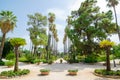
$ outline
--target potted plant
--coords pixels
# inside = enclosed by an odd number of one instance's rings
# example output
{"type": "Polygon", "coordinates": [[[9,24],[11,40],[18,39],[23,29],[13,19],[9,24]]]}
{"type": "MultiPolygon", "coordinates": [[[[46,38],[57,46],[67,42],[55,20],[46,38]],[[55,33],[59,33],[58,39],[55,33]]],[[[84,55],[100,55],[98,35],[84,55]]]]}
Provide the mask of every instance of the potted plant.
{"type": "Polygon", "coordinates": [[[76,69],[70,69],[69,71],[68,69],[69,75],[77,75],[78,70],[76,69]]]}
{"type": "Polygon", "coordinates": [[[42,75],[48,75],[50,71],[49,69],[42,69],[40,70],[41,74],[42,75]]]}
{"type": "Polygon", "coordinates": [[[7,67],[9,68],[13,67],[14,63],[13,61],[6,61],[5,64],[5,66],[9,66],[7,67]]]}

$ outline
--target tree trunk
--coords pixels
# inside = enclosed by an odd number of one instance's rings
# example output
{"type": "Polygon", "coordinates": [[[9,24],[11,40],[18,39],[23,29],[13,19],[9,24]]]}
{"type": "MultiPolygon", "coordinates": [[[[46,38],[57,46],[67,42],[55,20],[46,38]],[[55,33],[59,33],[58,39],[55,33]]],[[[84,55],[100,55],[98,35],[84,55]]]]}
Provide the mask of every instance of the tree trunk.
{"type": "Polygon", "coordinates": [[[2,39],[0,49],[0,61],[2,58],[2,54],[4,46],[5,39],[6,35],[6,33],[4,33],[2,37],[2,39]]]}
{"type": "Polygon", "coordinates": [[[108,46],[106,49],[106,70],[109,71],[111,70],[110,63],[110,48],[108,46]]]}
{"type": "Polygon", "coordinates": [[[49,52],[51,39],[51,35],[49,33],[48,37],[48,41],[46,49],[47,53],[47,59],[48,61],[50,57],[49,56],[49,52]]]}
{"type": "Polygon", "coordinates": [[[15,61],[14,72],[18,71],[18,57],[19,59],[18,55],[19,57],[18,50],[18,46],[16,46],[15,49],[15,54],[16,60],[15,61]]]}
{"type": "Polygon", "coordinates": [[[117,16],[115,7],[113,7],[115,18],[116,24],[116,28],[118,29],[116,29],[118,33],[119,40],[120,42],[120,31],[117,20],[117,16]]]}
{"type": "Polygon", "coordinates": [[[33,55],[36,56],[37,56],[36,50],[37,48],[37,46],[34,46],[34,51],[33,55]]]}

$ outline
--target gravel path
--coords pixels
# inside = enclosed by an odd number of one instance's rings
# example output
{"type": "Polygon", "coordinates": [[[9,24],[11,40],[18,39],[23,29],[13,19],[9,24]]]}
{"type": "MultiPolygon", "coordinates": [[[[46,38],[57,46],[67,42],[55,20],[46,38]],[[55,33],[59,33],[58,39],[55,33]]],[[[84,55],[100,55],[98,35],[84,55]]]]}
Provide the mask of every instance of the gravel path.
{"type": "MultiPolygon", "coordinates": [[[[93,74],[94,69],[99,68],[104,68],[106,67],[101,64],[102,63],[97,63],[93,65],[81,63],[71,64],[67,64],[66,61],[63,61],[62,65],[61,63],[60,65],[59,60],[56,61],[56,62],[51,65],[45,64],[35,65],[37,64],[21,64],[21,62],[19,68],[22,69],[30,69],[31,73],[30,71],[30,74],[26,75],[27,76],[18,77],[10,79],[2,79],[5,80],[120,80],[120,79],[114,79],[104,78],[98,77],[94,75],[93,74]],[[47,76],[41,76],[39,70],[44,68],[45,68],[46,68],[51,70],[50,74],[47,76]],[[78,70],[78,75],[76,76],[69,76],[67,70],[69,69],[78,69],[79,71],[78,70]]],[[[10,70],[14,68],[8,68],[4,66],[0,66],[0,72],[6,70],[10,70]]],[[[120,69],[120,65],[116,65],[118,66],[115,68],[113,66],[113,64],[111,64],[112,69],[116,69],[120,69]]],[[[0,80],[2,80],[1,78],[0,80]]]]}

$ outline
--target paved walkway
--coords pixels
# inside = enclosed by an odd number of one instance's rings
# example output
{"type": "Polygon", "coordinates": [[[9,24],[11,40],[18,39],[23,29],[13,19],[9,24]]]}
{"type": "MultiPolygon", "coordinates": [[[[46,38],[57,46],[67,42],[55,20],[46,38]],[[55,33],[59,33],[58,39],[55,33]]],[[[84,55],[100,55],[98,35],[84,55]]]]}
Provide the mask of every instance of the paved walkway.
{"type": "MultiPolygon", "coordinates": [[[[31,73],[30,71],[30,74],[26,75],[27,76],[18,77],[10,79],[3,79],[6,80],[120,80],[120,79],[114,79],[104,78],[98,77],[94,75],[93,74],[94,69],[99,68],[105,68],[105,66],[104,66],[100,63],[95,64],[93,65],[80,63],[74,64],[67,64],[64,60],[63,62],[65,63],[60,64],[59,61],[59,59],[57,62],[52,64],[53,65],[43,64],[38,65],[34,64],[22,64],[22,66],[20,62],[20,67],[18,68],[23,69],[30,69],[31,73]],[[47,76],[41,76],[39,70],[44,68],[45,68],[46,68],[51,70],[50,74],[47,76]],[[66,74],[68,74],[67,70],[69,69],[78,69],[79,71],[77,76],[70,76],[66,74]]],[[[10,70],[14,68],[8,68],[4,66],[0,66],[0,72],[6,70],[10,70]]],[[[117,65],[117,67],[113,69],[120,69],[120,65],[117,65]]],[[[111,64],[112,70],[113,68],[113,64],[111,64]]],[[[2,80],[1,78],[0,80],[2,80]]]]}

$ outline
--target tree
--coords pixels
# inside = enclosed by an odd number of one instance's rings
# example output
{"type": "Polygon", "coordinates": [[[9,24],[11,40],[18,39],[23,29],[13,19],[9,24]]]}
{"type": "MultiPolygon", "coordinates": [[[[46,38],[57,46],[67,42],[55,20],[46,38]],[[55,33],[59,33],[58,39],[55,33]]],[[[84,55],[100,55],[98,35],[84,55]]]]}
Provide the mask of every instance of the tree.
{"type": "Polygon", "coordinates": [[[11,46],[12,44],[14,47],[16,60],[15,61],[14,72],[18,71],[18,57],[19,59],[18,49],[19,47],[25,45],[26,43],[25,39],[21,38],[14,38],[10,39],[11,46]]]}
{"type": "Polygon", "coordinates": [[[109,7],[113,7],[115,18],[116,26],[116,30],[118,34],[119,40],[120,42],[120,31],[117,20],[116,8],[115,5],[116,7],[119,3],[119,0],[105,0],[108,2],[107,6],[109,7]]]}
{"type": "Polygon", "coordinates": [[[16,25],[17,20],[15,14],[14,16],[13,12],[9,11],[3,11],[1,12],[0,13],[0,28],[3,35],[2,36],[2,41],[0,47],[0,59],[2,59],[2,54],[5,40],[6,35],[9,31],[13,31],[13,30],[16,25]]]}
{"type": "Polygon", "coordinates": [[[110,48],[115,45],[115,43],[111,41],[107,40],[104,40],[99,43],[100,47],[105,49],[106,51],[106,62],[107,66],[106,64],[106,70],[109,71],[111,70],[110,63],[110,56],[109,58],[110,52],[110,48]]]}
{"type": "Polygon", "coordinates": [[[82,2],[80,7],[77,11],[73,11],[71,14],[71,18],[72,16],[70,23],[72,28],[67,28],[67,35],[70,39],[71,40],[73,45],[76,47],[76,51],[79,53],[89,56],[90,55],[94,52],[96,52],[97,53],[100,48],[98,47],[99,43],[99,41],[100,41],[107,38],[107,36],[113,33],[114,31],[115,33],[115,23],[112,23],[113,18],[112,15],[112,11],[102,12],[100,12],[100,8],[97,6],[96,5],[97,1],[95,0],[84,0],[86,1],[82,2]]]}
{"type": "MultiPolygon", "coordinates": [[[[55,14],[53,13],[48,13],[49,19],[48,17],[49,24],[48,37],[48,42],[46,48],[47,54],[47,58],[49,61],[50,56],[49,52],[51,48],[51,40],[53,36],[52,35],[52,31],[54,30],[53,27],[54,26],[56,25],[52,23],[55,21],[55,14]]],[[[53,45],[53,44],[52,43],[52,45],[53,45]]]]}
{"type": "Polygon", "coordinates": [[[28,25],[29,25],[33,26],[27,29],[30,33],[30,38],[32,42],[32,43],[34,46],[34,52],[32,53],[36,54],[36,50],[38,45],[45,44],[46,44],[47,37],[46,33],[46,29],[43,27],[47,25],[47,20],[46,16],[43,16],[43,15],[39,13],[35,13],[34,15],[28,15],[29,21],[28,20],[28,25]]]}

